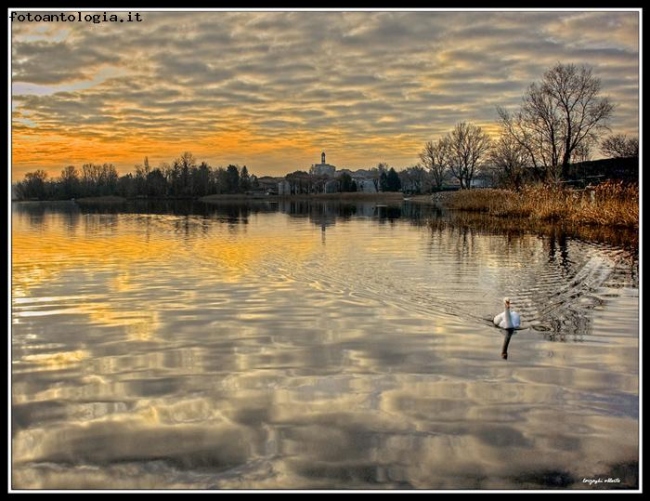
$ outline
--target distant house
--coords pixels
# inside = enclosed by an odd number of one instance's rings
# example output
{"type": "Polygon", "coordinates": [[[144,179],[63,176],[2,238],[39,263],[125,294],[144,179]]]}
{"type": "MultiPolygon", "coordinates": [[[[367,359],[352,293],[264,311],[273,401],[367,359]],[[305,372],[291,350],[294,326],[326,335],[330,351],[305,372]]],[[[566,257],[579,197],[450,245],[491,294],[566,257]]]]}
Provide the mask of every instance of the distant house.
{"type": "Polygon", "coordinates": [[[278,185],[282,180],[282,178],[273,177],[269,176],[263,176],[258,178],[258,184],[260,190],[265,192],[268,194],[277,194],[278,190],[278,185]]]}
{"type": "Polygon", "coordinates": [[[374,193],[378,192],[377,185],[376,173],[364,169],[360,169],[350,174],[357,187],[357,192],[370,193],[374,193]]]}
{"type": "Polygon", "coordinates": [[[357,187],[357,192],[370,193],[375,193],[378,191],[374,180],[375,179],[363,177],[357,177],[353,176],[353,179],[357,187]]]}
{"type": "Polygon", "coordinates": [[[491,173],[487,172],[478,172],[472,179],[470,185],[471,188],[492,188],[495,184],[494,177],[491,173]]]}

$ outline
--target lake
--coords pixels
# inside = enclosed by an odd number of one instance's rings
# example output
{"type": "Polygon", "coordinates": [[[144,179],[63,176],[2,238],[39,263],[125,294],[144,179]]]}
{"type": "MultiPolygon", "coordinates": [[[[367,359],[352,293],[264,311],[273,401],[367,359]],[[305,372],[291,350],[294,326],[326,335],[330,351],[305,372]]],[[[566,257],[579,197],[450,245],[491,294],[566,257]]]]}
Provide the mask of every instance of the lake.
{"type": "Polygon", "coordinates": [[[11,488],[19,490],[462,490],[637,489],[639,450],[639,257],[634,245],[590,242],[566,235],[497,230],[486,224],[467,226],[457,215],[422,205],[293,201],[262,201],[253,204],[131,203],[120,206],[80,206],[73,202],[11,204],[11,488]],[[510,337],[490,321],[503,307],[504,295],[521,316],[523,326],[510,337]],[[507,359],[501,356],[507,338],[507,359]]]}

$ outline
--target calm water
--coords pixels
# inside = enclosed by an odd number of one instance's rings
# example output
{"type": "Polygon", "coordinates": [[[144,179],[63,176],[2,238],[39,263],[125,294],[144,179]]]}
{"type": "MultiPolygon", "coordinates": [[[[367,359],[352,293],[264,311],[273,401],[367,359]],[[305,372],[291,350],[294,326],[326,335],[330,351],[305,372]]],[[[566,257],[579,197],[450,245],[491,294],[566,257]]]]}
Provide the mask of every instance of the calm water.
{"type": "Polygon", "coordinates": [[[128,207],[124,210],[80,209],[75,204],[12,204],[11,487],[15,489],[550,489],[636,488],[639,451],[639,260],[634,250],[570,239],[462,228],[450,215],[435,215],[422,206],[378,207],[373,204],[260,204],[253,206],[128,207]],[[507,360],[500,357],[505,333],[490,324],[507,294],[525,325],[510,338],[507,360]]]}

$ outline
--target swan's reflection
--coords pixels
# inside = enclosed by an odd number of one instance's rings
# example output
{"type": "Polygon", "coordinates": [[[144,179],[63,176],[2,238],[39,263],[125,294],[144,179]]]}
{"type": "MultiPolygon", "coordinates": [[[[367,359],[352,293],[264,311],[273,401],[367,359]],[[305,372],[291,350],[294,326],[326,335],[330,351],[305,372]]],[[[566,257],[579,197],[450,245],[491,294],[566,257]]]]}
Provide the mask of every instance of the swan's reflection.
{"type": "Polygon", "coordinates": [[[508,328],[510,329],[506,329],[506,332],[504,336],[504,339],[501,351],[501,356],[504,360],[508,358],[508,352],[507,352],[510,341],[516,329],[512,328],[508,328]]]}

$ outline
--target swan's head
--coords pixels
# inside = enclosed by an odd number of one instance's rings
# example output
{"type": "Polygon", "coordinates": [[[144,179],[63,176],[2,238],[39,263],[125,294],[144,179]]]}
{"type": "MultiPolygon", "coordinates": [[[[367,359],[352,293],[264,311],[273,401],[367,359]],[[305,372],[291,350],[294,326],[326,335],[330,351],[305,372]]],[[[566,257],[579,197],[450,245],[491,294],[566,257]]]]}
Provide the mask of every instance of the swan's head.
{"type": "Polygon", "coordinates": [[[505,297],[504,300],[504,306],[507,308],[511,307],[510,306],[510,299],[507,297],[505,297]]]}

